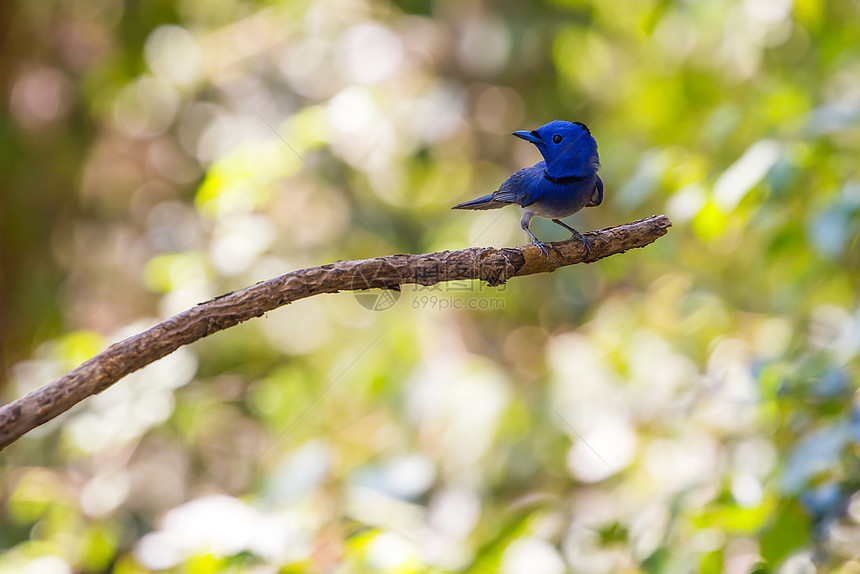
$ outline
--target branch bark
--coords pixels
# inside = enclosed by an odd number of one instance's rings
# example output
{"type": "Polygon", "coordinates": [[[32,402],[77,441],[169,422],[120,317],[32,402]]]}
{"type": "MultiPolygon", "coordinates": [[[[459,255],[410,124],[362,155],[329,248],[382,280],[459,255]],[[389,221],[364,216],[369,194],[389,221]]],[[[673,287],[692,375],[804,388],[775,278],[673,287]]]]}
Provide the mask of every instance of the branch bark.
{"type": "Polygon", "coordinates": [[[549,244],[549,256],[545,259],[532,244],[517,248],[471,248],[458,251],[410,255],[399,254],[364,260],[343,261],[296,271],[210,300],[172,317],[145,331],[114,344],[68,373],[0,408],[0,451],[29,431],[56,417],[87,397],[101,392],[125,376],[165,356],[180,347],[294,301],[319,294],[375,288],[399,290],[403,284],[431,285],[452,280],[480,279],[495,287],[514,277],[554,271],[560,267],[584,262],[588,263],[638,247],[644,247],[667,233],[671,223],[665,215],[658,215],[622,225],[584,234],[591,244],[591,254],[586,262],[584,245],[577,239],[549,244]]]}

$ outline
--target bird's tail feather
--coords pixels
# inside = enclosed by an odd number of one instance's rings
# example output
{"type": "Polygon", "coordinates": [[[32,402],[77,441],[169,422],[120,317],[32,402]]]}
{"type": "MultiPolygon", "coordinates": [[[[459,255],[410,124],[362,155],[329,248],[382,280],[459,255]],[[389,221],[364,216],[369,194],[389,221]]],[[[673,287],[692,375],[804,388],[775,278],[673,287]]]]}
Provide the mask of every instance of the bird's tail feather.
{"type": "Polygon", "coordinates": [[[483,210],[500,208],[508,204],[508,202],[500,201],[496,200],[493,193],[491,193],[482,197],[456,205],[451,209],[460,209],[483,210]]]}

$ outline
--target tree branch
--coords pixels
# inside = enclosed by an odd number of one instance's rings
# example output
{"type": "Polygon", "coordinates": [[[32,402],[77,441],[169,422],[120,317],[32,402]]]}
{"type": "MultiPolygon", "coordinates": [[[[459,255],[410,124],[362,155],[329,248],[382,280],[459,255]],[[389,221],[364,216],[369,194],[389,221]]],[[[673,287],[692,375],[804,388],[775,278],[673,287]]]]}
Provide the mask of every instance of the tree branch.
{"type": "Polygon", "coordinates": [[[591,244],[591,256],[585,261],[585,248],[577,238],[549,244],[549,258],[542,257],[536,246],[530,244],[519,248],[471,248],[459,251],[411,255],[393,255],[364,260],[343,261],[296,271],[210,300],[172,317],[143,332],[116,343],[71,371],[36,390],[0,408],[0,451],[30,430],[54,418],[89,396],[101,392],[125,376],[165,356],[180,347],[294,301],[319,294],[374,288],[400,289],[403,284],[431,285],[452,280],[480,279],[495,287],[514,277],[553,271],[561,267],[583,262],[591,262],[638,247],[645,247],[666,233],[672,222],[661,214],[619,226],[584,234],[591,244]]]}

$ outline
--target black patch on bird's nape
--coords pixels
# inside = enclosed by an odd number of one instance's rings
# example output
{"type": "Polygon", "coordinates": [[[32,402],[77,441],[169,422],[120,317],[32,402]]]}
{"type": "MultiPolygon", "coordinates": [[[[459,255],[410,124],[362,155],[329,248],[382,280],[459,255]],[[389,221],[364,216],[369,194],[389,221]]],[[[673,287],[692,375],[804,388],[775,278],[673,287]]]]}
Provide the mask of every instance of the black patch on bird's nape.
{"type": "Polygon", "coordinates": [[[578,122],[572,122],[573,124],[581,126],[589,135],[591,135],[589,129],[584,123],[576,121],[578,122]]]}
{"type": "Polygon", "coordinates": [[[554,184],[564,185],[584,181],[588,176],[577,176],[555,177],[550,176],[544,169],[544,178],[554,184]]]}

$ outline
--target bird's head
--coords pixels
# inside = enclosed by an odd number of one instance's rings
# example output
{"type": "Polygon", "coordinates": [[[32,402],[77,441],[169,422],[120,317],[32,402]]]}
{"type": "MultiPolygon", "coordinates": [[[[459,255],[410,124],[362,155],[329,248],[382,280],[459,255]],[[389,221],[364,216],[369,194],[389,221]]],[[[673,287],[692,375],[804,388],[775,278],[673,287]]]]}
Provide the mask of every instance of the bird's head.
{"type": "Polygon", "coordinates": [[[553,177],[567,177],[576,176],[589,177],[595,174],[600,166],[596,143],[587,126],[579,122],[571,122],[555,120],[535,130],[514,132],[513,135],[534,144],[545,159],[547,174],[553,177]]]}

